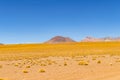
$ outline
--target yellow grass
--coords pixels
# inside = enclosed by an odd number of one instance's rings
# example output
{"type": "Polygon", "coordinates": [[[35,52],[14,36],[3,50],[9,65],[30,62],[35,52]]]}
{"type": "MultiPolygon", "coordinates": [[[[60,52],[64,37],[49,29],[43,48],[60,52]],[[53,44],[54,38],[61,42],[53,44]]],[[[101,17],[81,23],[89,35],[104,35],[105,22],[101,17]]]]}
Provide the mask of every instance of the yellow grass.
{"type": "Polygon", "coordinates": [[[14,45],[16,44],[8,45],[1,45],[0,48],[0,60],[12,60],[19,59],[38,58],[42,57],[55,56],[72,56],[87,55],[94,54],[92,55],[102,54],[119,55],[120,53],[120,42],[82,42],[80,43],[72,43],[56,44],[20,44],[14,45]]]}

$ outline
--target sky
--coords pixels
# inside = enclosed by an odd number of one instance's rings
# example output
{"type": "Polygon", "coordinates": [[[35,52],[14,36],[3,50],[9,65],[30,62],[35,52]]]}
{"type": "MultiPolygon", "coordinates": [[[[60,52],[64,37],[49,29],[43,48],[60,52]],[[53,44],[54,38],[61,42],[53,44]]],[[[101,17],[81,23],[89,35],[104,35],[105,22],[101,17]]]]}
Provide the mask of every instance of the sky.
{"type": "Polygon", "coordinates": [[[53,37],[58,35],[61,36],[70,37],[75,40],[79,41],[85,37],[87,36],[100,37],[116,37],[120,36],[120,0],[0,0],[0,43],[12,44],[15,43],[40,43],[48,40],[53,37]]]}

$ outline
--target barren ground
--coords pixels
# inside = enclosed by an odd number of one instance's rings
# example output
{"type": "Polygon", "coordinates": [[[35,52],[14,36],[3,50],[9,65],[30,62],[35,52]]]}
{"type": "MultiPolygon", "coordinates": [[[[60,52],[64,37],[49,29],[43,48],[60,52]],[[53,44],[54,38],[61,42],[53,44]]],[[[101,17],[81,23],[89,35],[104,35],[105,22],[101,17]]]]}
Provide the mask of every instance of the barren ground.
{"type": "Polygon", "coordinates": [[[45,58],[29,59],[14,60],[10,61],[0,61],[0,80],[120,80],[120,56],[102,55],[87,55],[89,56],[85,56],[67,57],[49,57],[45,58]]]}

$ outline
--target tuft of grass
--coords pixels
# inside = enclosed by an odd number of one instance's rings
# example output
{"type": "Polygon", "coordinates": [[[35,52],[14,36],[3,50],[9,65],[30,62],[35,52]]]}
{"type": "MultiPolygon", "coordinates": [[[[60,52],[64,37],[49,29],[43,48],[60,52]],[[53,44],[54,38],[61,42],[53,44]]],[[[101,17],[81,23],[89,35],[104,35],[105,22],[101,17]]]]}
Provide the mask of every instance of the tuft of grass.
{"type": "Polygon", "coordinates": [[[99,64],[102,62],[100,60],[96,62],[99,64]]]}
{"type": "Polygon", "coordinates": [[[48,66],[45,64],[40,64],[40,66],[48,66]]]}
{"type": "Polygon", "coordinates": [[[24,70],[23,73],[28,73],[28,71],[26,70],[24,70]]]}
{"type": "Polygon", "coordinates": [[[50,62],[48,62],[48,65],[52,65],[52,63],[50,62]]]}
{"type": "Polygon", "coordinates": [[[43,69],[42,68],[39,72],[41,73],[45,73],[46,71],[43,69]]]}
{"type": "Polygon", "coordinates": [[[80,65],[88,65],[88,62],[84,61],[81,61],[77,64],[80,65]]]}
{"type": "Polygon", "coordinates": [[[26,68],[30,68],[32,66],[26,66],[26,68]]]}
{"type": "Polygon", "coordinates": [[[1,66],[0,64],[0,68],[3,68],[2,64],[1,66]]]}
{"type": "Polygon", "coordinates": [[[113,64],[114,63],[110,63],[111,67],[113,64]]]}
{"type": "Polygon", "coordinates": [[[92,60],[96,60],[95,56],[94,58],[93,56],[92,60]]]}
{"type": "Polygon", "coordinates": [[[9,80],[5,78],[4,78],[0,78],[0,80],[9,80]]]}
{"type": "Polygon", "coordinates": [[[116,62],[120,62],[120,60],[116,60],[116,62]]]}
{"type": "Polygon", "coordinates": [[[16,64],[13,66],[17,67],[20,65],[16,64]]]}
{"type": "Polygon", "coordinates": [[[64,62],[64,66],[67,66],[67,62],[64,62]]]}

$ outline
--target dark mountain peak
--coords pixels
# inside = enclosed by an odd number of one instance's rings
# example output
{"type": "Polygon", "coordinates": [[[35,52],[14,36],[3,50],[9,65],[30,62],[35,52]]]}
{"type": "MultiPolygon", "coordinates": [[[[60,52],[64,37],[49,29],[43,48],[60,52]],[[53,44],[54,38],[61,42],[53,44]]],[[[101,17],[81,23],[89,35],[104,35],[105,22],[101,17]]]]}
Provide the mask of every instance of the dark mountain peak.
{"type": "Polygon", "coordinates": [[[71,42],[75,42],[75,41],[68,37],[58,36],[56,36],[46,42],[44,43],[53,43],[51,44],[60,43],[71,42]]]}

